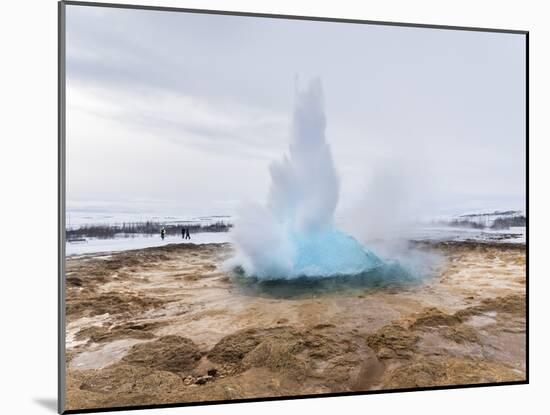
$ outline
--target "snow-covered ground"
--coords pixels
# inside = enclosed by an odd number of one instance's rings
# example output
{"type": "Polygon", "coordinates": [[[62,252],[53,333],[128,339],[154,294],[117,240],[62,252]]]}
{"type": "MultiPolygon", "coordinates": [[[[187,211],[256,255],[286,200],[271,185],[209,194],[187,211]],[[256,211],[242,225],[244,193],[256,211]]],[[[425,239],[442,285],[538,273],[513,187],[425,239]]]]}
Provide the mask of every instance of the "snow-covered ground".
{"type": "MultiPolygon", "coordinates": [[[[67,229],[77,229],[84,226],[107,226],[120,225],[124,223],[143,223],[148,221],[161,223],[165,225],[196,225],[207,226],[219,222],[232,223],[232,217],[225,215],[192,215],[162,214],[146,212],[119,212],[115,210],[103,209],[94,210],[90,209],[74,209],[67,212],[66,222],[67,229]]],[[[162,246],[173,243],[192,243],[196,244],[229,242],[229,232],[202,232],[200,233],[191,233],[191,240],[183,240],[180,235],[167,235],[163,241],[159,235],[139,234],[120,235],[113,238],[99,238],[85,237],[84,241],[66,242],[66,256],[122,251],[162,246]]]]}
{"type": "MultiPolygon", "coordinates": [[[[191,240],[184,240],[179,236],[168,236],[163,240],[157,235],[143,235],[121,236],[109,239],[87,238],[85,242],[66,242],[66,256],[106,252],[124,251],[149,247],[156,247],[174,243],[191,243],[198,244],[231,242],[230,232],[204,232],[202,233],[191,234],[191,240]]],[[[526,227],[513,227],[507,230],[475,229],[440,226],[425,226],[411,229],[404,237],[411,240],[428,241],[470,241],[512,243],[524,244],[526,240],[526,227]]]]}
{"type": "Polygon", "coordinates": [[[518,223],[516,224],[524,223],[526,214],[524,210],[499,210],[487,209],[481,210],[465,212],[444,216],[435,217],[428,220],[421,221],[406,235],[409,239],[420,240],[443,241],[463,241],[470,240],[484,242],[518,243],[525,244],[526,240],[526,226],[512,226],[499,230],[494,221],[501,221],[500,224],[508,222],[509,224],[518,223]]]}
{"type": "Polygon", "coordinates": [[[489,242],[514,243],[525,244],[526,240],[526,227],[511,227],[508,229],[500,230],[485,228],[487,229],[477,229],[456,227],[437,225],[427,226],[420,226],[409,231],[406,235],[407,239],[423,241],[470,241],[489,242]]]}
{"type": "MultiPolygon", "coordinates": [[[[470,212],[436,217],[421,221],[406,231],[400,237],[410,240],[425,241],[468,241],[513,243],[526,244],[526,227],[511,227],[507,229],[491,229],[492,225],[496,219],[515,217],[525,215],[524,211],[487,211],[470,212]],[[485,227],[479,229],[468,227],[452,226],[454,222],[465,221],[477,223],[485,227]]],[[[93,238],[86,238],[81,242],[66,242],[66,256],[106,252],[122,251],[162,246],[167,244],[188,242],[198,244],[231,242],[231,232],[203,232],[191,234],[191,240],[184,241],[180,235],[167,235],[163,241],[159,235],[145,235],[141,234],[125,235],[107,239],[93,238]]],[[[81,226],[103,224],[114,224],[128,222],[158,221],[165,224],[197,224],[206,225],[221,221],[228,223],[233,223],[235,217],[222,215],[204,216],[166,216],[144,217],[140,215],[117,214],[111,215],[101,212],[93,214],[89,212],[75,214],[74,211],[67,223],[68,228],[77,228],[81,226]]]]}
{"type": "Polygon", "coordinates": [[[69,256],[105,252],[123,251],[151,247],[155,247],[177,243],[192,243],[196,244],[217,243],[222,243],[230,241],[228,232],[204,232],[202,233],[193,233],[190,240],[184,240],[179,236],[166,236],[163,241],[159,235],[135,235],[126,237],[122,236],[107,239],[93,238],[87,238],[85,242],[66,242],[66,255],[69,256]]]}

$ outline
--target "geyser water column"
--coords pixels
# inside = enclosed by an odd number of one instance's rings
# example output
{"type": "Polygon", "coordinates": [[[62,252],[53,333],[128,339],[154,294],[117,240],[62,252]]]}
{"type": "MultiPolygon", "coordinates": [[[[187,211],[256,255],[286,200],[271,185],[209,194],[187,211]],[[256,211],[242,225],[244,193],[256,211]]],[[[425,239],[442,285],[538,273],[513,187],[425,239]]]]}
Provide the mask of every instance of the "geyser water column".
{"type": "Polygon", "coordinates": [[[351,236],[337,229],[334,223],[334,215],[339,195],[339,183],[329,145],[325,138],[326,119],[324,111],[322,84],[319,79],[314,79],[302,90],[297,91],[290,138],[289,154],[270,166],[271,184],[267,206],[249,205],[242,209],[232,235],[237,248],[237,254],[233,263],[242,267],[246,275],[262,279],[292,279],[302,277],[318,278],[357,275],[365,273],[383,265],[382,261],[351,236]]]}

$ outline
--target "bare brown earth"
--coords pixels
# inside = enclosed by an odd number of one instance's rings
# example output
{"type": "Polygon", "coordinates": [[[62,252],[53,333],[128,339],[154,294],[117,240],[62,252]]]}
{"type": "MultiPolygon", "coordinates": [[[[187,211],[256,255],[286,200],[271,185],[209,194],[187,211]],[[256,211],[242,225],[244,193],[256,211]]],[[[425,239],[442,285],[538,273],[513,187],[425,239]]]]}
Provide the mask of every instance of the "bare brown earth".
{"type": "Polygon", "coordinates": [[[281,396],[525,380],[525,250],[524,246],[449,243],[423,247],[440,253],[444,260],[435,276],[415,286],[326,292],[287,298],[247,293],[220,266],[232,254],[229,244],[196,245],[184,244],[104,255],[86,256],[67,259],[67,403],[67,409],[75,409],[281,396]]]}

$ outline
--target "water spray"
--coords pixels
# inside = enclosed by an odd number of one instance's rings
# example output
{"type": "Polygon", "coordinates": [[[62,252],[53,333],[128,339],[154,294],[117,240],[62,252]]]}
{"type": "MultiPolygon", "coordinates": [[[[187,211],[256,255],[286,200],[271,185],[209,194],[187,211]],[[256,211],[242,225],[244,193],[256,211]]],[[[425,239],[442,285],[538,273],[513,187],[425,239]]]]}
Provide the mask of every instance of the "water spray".
{"type": "Polygon", "coordinates": [[[241,211],[232,236],[237,248],[236,261],[246,274],[261,279],[294,279],[304,277],[317,278],[359,275],[384,266],[384,262],[350,235],[338,229],[334,222],[334,213],[339,199],[339,183],[330,148],[325,136],[326,122],[322,85],[320,79],[315,79],[304,88],[296,91],[296,101],[292,122],[288,155],[270,165],[271,185],[268,200],[265,206],[253,204],[244,207],[241,211]]]}

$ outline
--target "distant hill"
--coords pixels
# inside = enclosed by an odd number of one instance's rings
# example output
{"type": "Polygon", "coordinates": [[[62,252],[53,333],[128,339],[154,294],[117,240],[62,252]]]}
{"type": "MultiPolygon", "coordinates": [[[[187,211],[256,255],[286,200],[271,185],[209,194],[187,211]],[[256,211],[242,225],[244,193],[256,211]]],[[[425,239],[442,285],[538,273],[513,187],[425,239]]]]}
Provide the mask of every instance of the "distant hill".
{"type": "Polygon", "coordinates": [[[476,212],[457,215],[447,222],[448,225],[458,227],[480,229],[484,229],[488,228],[493,229],[508,229],[511,227],[525,227],[527,220],[523,211],[519,210],[501,210],[503,211],[483,212],[476,212]]]}

